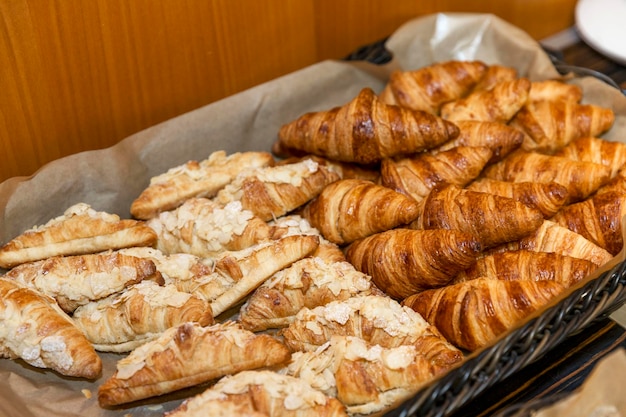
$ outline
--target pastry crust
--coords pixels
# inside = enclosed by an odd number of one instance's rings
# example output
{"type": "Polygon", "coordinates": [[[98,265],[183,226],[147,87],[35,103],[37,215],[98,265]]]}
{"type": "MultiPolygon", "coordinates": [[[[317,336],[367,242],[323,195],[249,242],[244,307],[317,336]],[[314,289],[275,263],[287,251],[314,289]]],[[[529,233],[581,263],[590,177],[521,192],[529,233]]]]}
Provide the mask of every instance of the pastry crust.
{"type": "Polygon", "coordinates": [[[272,155],[266,152],[240,152],[227,155],[225,151],[221,150],[212,153],[207,159],[200,161],[191,161],[170,169],[166,172],[151,179],[149,185],[131,204],[130,212],[136,218],[146,220],[156,216],[161,212],[174,209],[191,197],[202,197],[211,198],[221,189],[233,180],[241,171],[272,165],[274,161],[272,155]]]}
{"type": "Polygon", "coordinates": [[[152,281],[143,281],[128,288],[124,292],[113,295],[98,301],[91,302],[76,309],[72,317],[74,321],[99,351],[118,352],[127,352],[148,341],[153,340],[169,328],[187,322],[197,322],[203,325],[214,324],[213,316],[209,303],[205,300],[197,296],[179,291],[172,285],[160,286],[152,281]]]}
{"type": "Polygon", "coordinates": [[[125,255],[115,251],[102,254],[91,254],[48,258],[44,260],[22,264],[10,270],[5,274],[5,278],[10,278],[21,284],[38,290],[55,299],[61,308],[67,313],[71,313],[79,306],[108,296],[121,291],[128,286],[149,278],[161,283],[163,281],[153,261],[125,255]]]}
{"type": "Polygon", "coordinates": [[[197,323],[185,323],[167,330],[157,339],[140,346],[134,350],[126,357],[117,362],[117,371],[98,388],[98,403],[104,407],[122,404],[160,395],[196,385],[242,371],[278,365],[287,362],[291,355],[289,349],[276,339],[266,334],[257,335],[244,329],[234,322],[226,322],[208,327],[204,327],[197,323]]]}
{"type": "Polygon", "coordinates": [[[102,362],[91,344],[63,311],[56,304],[54,300],[32,289],[22,286],[10,279],[0,278],[0,338],[0,357],[20,358],[32,366],[51,369],[63,375],[91,379],[96,379],[102,371],[102,362]]]}
{"type": "Polygon", "coordinates": [[[85,203],[78,203],[68,208],[63,215],[52,219],[44,225],[35,227],[26,231],[4,245],[0,250],[0,267],[9,268],[23,263],[45,259],[52,256],[88,254],[134,246],[149,246],[155,243],[157,237],[154,231],[143,222],[129,219],[122,219],[117,215],[95,210],[85,203]]]}

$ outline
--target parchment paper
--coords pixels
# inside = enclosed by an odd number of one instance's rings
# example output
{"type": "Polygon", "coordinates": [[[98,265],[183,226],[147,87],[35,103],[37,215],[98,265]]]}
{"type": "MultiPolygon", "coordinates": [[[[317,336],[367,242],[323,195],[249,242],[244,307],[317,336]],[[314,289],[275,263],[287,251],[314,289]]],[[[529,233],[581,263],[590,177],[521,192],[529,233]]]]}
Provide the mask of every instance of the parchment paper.
{"type": "MultiPolygon", "coordinates": [[[[34,225],[43,224],[77,202],[86,202],[94,208],[129,217],[130,203],[145,187],[151,177],[192,159],[201,160],[219,148],[230,152],[250,150],[270,150],[280,126],[309,111],[322,110],[347,103],[365,86],[381,92],[391,71],[396,68],[414,69],[436,61],[452,59],[480,59],[489,64],[499,63],[515,67],[520,73],[534,80],[559,76],[536,41],[525,33],[492,15],[460,14],[436,14],[409,21],[392,35],[387,44],[395,58],[383,67],[363,62],[357,63],[325,61],[201,108],[136,134],[108,149],[81,153],[49,163],[30,178],[12,178],[0,184],[0,242],[4,243],[34,225]]],[[[105,369],[100,379],[92,382],[62,377],[50,371],[33,368],[20,361],[0,359],[0,415],[13,417],[56,416],[161,416],[164,411],[174,409],[186,397],[203,388],[188,390],[139,405],[113,410],[99,409],[95,395],[98,386],[113,373],[119,354],[102,354],[105,369]]],[[[616,124],[606,138],[618,140],[626,136],[626,99],[616,90],[594,79],[574,81],[583,85],[586,101],[613,108],[617,115],[616,124]]]]}

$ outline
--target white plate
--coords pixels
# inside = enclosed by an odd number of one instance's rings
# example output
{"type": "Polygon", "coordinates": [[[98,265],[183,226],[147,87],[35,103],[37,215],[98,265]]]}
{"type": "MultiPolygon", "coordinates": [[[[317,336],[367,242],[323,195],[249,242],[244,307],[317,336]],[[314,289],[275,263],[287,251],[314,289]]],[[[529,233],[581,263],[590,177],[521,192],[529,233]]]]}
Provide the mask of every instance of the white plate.
{"type": "Polygon", "coordinates": [[[579,0],[576,7],[576,26],[582,39],[591,47],[609,58],[626,66],[626,0],[579,0]]]}

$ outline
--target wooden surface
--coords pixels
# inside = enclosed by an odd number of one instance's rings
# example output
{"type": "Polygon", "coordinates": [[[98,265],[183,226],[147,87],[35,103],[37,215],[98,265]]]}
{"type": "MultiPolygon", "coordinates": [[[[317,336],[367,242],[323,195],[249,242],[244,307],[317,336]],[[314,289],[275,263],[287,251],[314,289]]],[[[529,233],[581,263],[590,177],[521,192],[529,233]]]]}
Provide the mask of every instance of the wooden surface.
{"type": "Polygon", "coordinates": [[[425,0],[418,1],[346,0],[338,2],[333,0],[103,0],[66,1],[3,0],[0,5],[0,137],[3,161],[0,165],[0,182],[12,176],[29,175],[48,161],[79,151],[108,147],[133,133],[193,109],[324,59],[342,58],[357,47],[386,37],[405,22],[417,16],[440,11],[455,11],[493,13],[520,27],[539,39],[573,24],[575,0],[519,0],[503,1],[425,0]]]}

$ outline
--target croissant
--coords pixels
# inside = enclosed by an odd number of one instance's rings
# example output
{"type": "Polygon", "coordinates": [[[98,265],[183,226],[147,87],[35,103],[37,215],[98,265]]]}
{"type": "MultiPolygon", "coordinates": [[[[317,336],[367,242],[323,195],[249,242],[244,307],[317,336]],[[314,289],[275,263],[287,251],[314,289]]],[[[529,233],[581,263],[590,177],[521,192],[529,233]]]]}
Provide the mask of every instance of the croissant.
{"type": "Polygon", "coordinates": [[[345,244],[372,234],[410,223],[419,215],[419,204],[409,197],[383,186],[364,180],[340,180],[326,187],[319,196],[304,207],[300,214],[328,240],[339,245],[345,244]]]}
{"type": "Polygon", "coordinates": [[[536,151],[544,153],[552,153],[575,139],[586,136],[598,136],[609,129],[614,121],[614,113],[611,109],[589,104],[584,105],[572,101],[556,100],[530,101],[518,112],[510,123],[513,127],[517,128],[525,134],[525,139],[520,148],[527,151],[536,151]]]}
{"type": "Polygon", "coordinates": [[[38,226],[26,231],[13,239],[0,248],[0,268],[9,268],[23,263],[45,259],[52,256],[73,255],[79,255],[136,246],[151,246],[156,242],[157,236],[144,222],[130,219],[122,219],[117,215],[95,210],[89,205],[84,203],[78,203],[71,206],[60,216],[52,219],[42,226],[38,226]]]}
{"type": "Polygon", "coordinates": [[[545,218],[550,218],[560,210],[568,201],[568,189],[564,186],[556,182],[538,183],[540,182],[512,182],[495,180],[487,178],[480,178],[469,184],[466,189],[473,191],[483,192],[510,198],[520,202],[541,212],[545,218]]]}
{"type": "Polygon", "coordinates": [[[504,157],[520,147],[524,137],[522,132],[503,123],[472,120],[464,120],[456,122],[460,131],[459,136],[447,142],[435,149],[437,151],[441,151],[451,149],[458,146],[476,146],[474,147],[486,146],[492,150],[492,156],[488,163],[493,163],[502,160],[504,157]]]}
{"type": "Polygon", "coordinates": [[[234,181],[218,192],[214,200],[223,205],[239,200],[244,210],[249,210],[256,216],[265,221],[269,221],[292,211],[306,203],[316,196],[329,184],[340,179],[339,174],[333,171],[331,167],[320,164],[311,159],[306,159],[300,162],[259,169],[242,173],[234,181]]]}
{"type": "Polygon", "coordinates": [[[403,305],[412,308],[440,331],[444,337],[459,348],[471,351],[486,346],[530,314],[546,305],[564,290],[565,286],[553,281],[543,280],[539,281],[525,280],[508,281],[478,278],[469,281],[417,293],[405,299],[403,305]]]}
{"type": "Polygon", "coordinates": [[[174,210],[160,213],[157,217],[148,220],[147,224],[158,236],[156,247],[165,254],[180,253],[187,253],[207,258],[216,256],[225,251],[231,250],[235,251],[244,249],[270,238],[271,234],[271,229],[267,223],[248,210],[243,209],[241,203],[236,201],[223,206],[209,199],[203,198],[191,198],[174,210]]]}
{"type": "Polygon", "coordinates": [[[286,345],[293,351],[313,351],[324,344],[334,335],[353,336],[358,337],[373,345],[379,345],[386,348],[392,348],[404,345],[414,345],[436,366],[447,368],[461,361],[463,357],[461,352],[453,346],[432,326],[419,314],[407,307],[401,306],[397,301],[385,296],[370,295],[349,298],[341,301],[333,301],[325,305],[316,307],[312,309],[304,308],[299,311],[294,321],[287,327],[279,331],[279,335],[283,337],[286,345]]]}
{"type": "Polygon", "coordinates": [[[389,80],[381,94],[380,100],[388,104],[399,105],[406,108],[428,112],[434,114],[439,114],[440,107],[445,103],[466,96],[486,72],[487,66],[481,61],[462,61],[452,60],[436,63],[411,71],[395,71],[391,73],[389,80]]]}
{"type": "Polygon", "coordinates": [[[543,224],[533,233],[526,237],[518,241],[506,244],[502,247],[496,249],[497,251],[510,250],[516,250],[520,249],[541,252],[554,252],[560,254],[588,260],[599,266],[603,265],[611,259],[612,255],[605,249],[599,246],[577,233],[551,220],[544,220],[543,224]]]}
{"type": "Polygon", "coordinates": [[[604,192],[577,203],[569,205],[561,209],[551,220],[577,233],[606,250],[613,255],[617,255],[623,247],[622,219],[626,213],[626,194],[622,192],[604,192]]]}
{"type": "Polygon", "coordinates": [[[474,263],[481,250],[480,242],[473,235],[457,230],[438,229],[428,230],[392,229],[355,241],[346,249],[346,258],[358,270],[371,276],[376,286],[393,298],[402,299],[422,290],[446,285],[454,276],[474,263]]]}
{"type": "Polygon", "coordinates": [[[526,250],[515,250],[491,254],[478,258],[474,264],[454,277],[453,284],[479,278],[484,278],[506,280],[550,280],[558,282],[565,286],[569,287],[585,278],[598,267],[588,260],[573,257],[553,252],[538,252],[526,250]]]}
{"type": "Polygon", "coordinates": [[[435,366],[426,359],[415,346],[405,345],[394,348],[384,348],[378,345],[371,345],[359,338],[351,336],[333,336],[329,342],[315,352],[295,352],[286,370],[286,374],[303,379],[316,388],[330,396],[336,396],[347,408],[349,415],[368,415],[382,410],[415,392],[444,370],[435,366]]]}
{"type": "Polygon", "coordinates": [[[423,203],[422,210],[418,219],[410,224],[411,229],[456,229],[475,236],[479,241],[483,249],[493,247],[506,242],[516,241],[534,232],[542,223],[544,219],[541,212],[512,199],[491,194],[463,189],[453,185],[448,185],[432,191],[423,203]]]}
{"type": "Polygon", "coordinates": [[[150,183],[131,204],[130,213],[136,218],[146,220],[156,216],[160,212],[174,209],[182,204],[186,200],[193,197],[212,197],[222,188],[232,181],[238,173],[246,169],[255,168],[272,165],[274,161],[272,155],[266,152],[239,152],[227,155],[225,151],[215,151],[207,159],[200,161],[189,161],[182,165],[170,169],[166,172],[150,179],[150,183]]]}
{"type": "Polygon", "coordinates": [[[127,403],[168,393],[242,371],[272,366],[287,362],[291,356],[289,349],[273,337],[265,334],[257,335],[241,328],[238,324],[230,321],[208,327],[203,327],[197,323],[185,323],[167,330],[157,339],[135,349],[127,356],[117,361],[117,371],[98,388],[98,401],[100,406],[105,407],[127,403]]]}
{"type": "Polygon", "coordinates": [[[516,182],[534,182],[543,183],[556,182],[567,187],[568,191],[568,203],[583,200],[593,193],[600,187],[610,180],[610,168],[596,163],[573,161],[568,158],[541,154],[533,152],[516,151],[503,160],[485,168],[482,175],[487,178],[503,181],[516,182]]]}
{"type": "Polygon", "coordinates": [[[63,311],[56,304],[54,300],[34,290],[20,285],[12,280],[0,277],[0,325],[2,329],[0,333],[0,357],[20,358],[34,367],[51,369],[63,375],[91,379],[96,379],[102,371],[102,362],[91,344],[63,311]]]}
{"type": "Polygon", "coordinates": [[[26,263],[17,266],[5,273],[5,278],[10,278],[21,284],[35,289],[55,299],[61,308],[67,313],[71,313],[80,305],[109,296],[145,279],[154,279],[162,282],[154,263],[150,260],[142,259],[122,254],[118,252],[110,252],[103,254],[95,254],[60,257],[52,257],[44,260],[26,263]]]}
{"type": "Polygon", "coordinates": [[[379,101],[371,89],[365,88],[350,102],[342,106],[326,111],[308,113],[281,127],[278,135],[279,147],[298,150],[339,161],[366,164],[375,163],[387,157],[410,154],[437,146],[458,135],[458,129],[455,125],[429,113],[388,105],[379,101]]]}
{"type": "Polygon", "coordinates": [[[432,154],[427,152],[400,159],[384,159],[381,164],[381,184],[386,187],[408,196],[419,202],[425,198],[434,187],[443,183],[464,186],[477,177],[492,157],[492,152],[490,148],[482,146],[478,147],[459,146],[451,149],[432,154]]]}
{"type": "Polygon", "coordinates": [[[267,370],[251,370],[224,377],[211,387],[200,394],[185,400],[182,404],[172,411],[167,413],[167,417],[234,416],[286,416],[309,417],[347,417],[344,405],[337,398],[330,397],[313,388],[305,380],[267,370]]]}
{"type": "Polygon", "coordinates": [[[518,73],[515,68],[501,65],[490,65],[485,72],[477,84],[476,84],[471,92],[492,90],[497,84],[504,82],[508,82],[516,80],[518,77],[518,73]]]}
{"type": "Polygon", "coordinates": [[[382,294],[371,281],[371,277],[358,271],[349,262],[326,262],[322,259],[317,257],[307,257],[276,273],[255,290],[240,309],[239,314],[239,321],[246,329],[257,332],[273,328],[282,328],[288,326],[294,319],[299,310],[304,307],[311,309],[338,300],[342,300],[359,295],[382,294]]]}
{"type": "Polygon", "coordinates": [[[621,169],[626,163],[626,143],[609,141],[604,139],[586,136],[574,140],[564,147],[555,152],[555,155],[565,157],[572,160],[590,162],[607,166],[611,168],[611,178],[615,177],[621,169]]]}
{"type": "Polygon", "coordinates": [[[441,109],[441,118],[455,123],[464,120],[472,120],[508,123],[523,106],[527,101],[531,83],[527,78],[519,78],[512,81],[507,81],[496,84],[492,89],[485,91],[480,91],[474,92],[464,98],[444,104],[441,109]]]}
{"type": "Polygon", "coordinates": [[[547,100],[545,101],[563,100],[577,103],[581,101],[583,94],[581,87],[574,84],[569,84],[563,81],[552,79],[548,80],[536,81],[531,82],[531,88],[529,94],[529,102],[547,100]]]}
{"type": "Polygon", "coordinates": [[[128,288],[124,292],[115,294],[103,299],[86,304],[77,308],[72,317],[74,321],[97,350],[109,352],[127,352],[146,342],[154,339],[169,328],[189,321],[207,325],[212,324],[214,320],[209,303],[199,297],[179,291],[172,285],[160,286],[152,281],[143,281],[128,288]]]}
{"type": "MultiPolygon", "coordinates": [[[[308,159],[327,167],[330,170],[338,174],[341,179],[365,179],[373,182],[377,182],[379,175],[378,169],[376,164],[370,165],[361,165],[354,163],[338,161],[311,154],[306,154],[298,156],[291,156],[278,150],[273,150],[279,155],[284,155],[285,159],[281,160],[276,163],[277,166],[299,162],[308,159]]],[[[279,144],[276,141],[274,145],[279,144]]]]}

